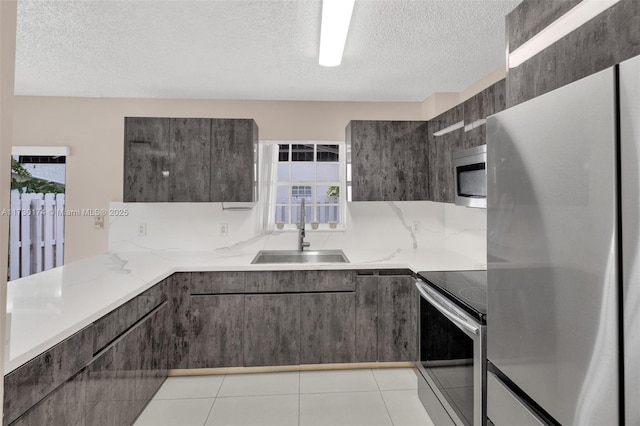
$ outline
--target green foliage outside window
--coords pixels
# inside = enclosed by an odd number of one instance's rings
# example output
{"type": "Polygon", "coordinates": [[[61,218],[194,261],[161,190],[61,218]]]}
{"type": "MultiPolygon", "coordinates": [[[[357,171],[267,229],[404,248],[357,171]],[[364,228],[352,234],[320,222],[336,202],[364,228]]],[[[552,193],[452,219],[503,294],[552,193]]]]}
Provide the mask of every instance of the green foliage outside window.
{"type": "Polygon", "coordinates": [[[339,195],[339,186],[329,186],[327,189],[326,195],[330,197],[338,197],[339,195]]]}
{"type": "Polygon", "coordinates": [[[12,166],[11,189],[16,189],[21,193],[65,193],[65,185],[49,181],[36,178],[31,175],[23,165],[16,160],[12,158],[12,166]]]}

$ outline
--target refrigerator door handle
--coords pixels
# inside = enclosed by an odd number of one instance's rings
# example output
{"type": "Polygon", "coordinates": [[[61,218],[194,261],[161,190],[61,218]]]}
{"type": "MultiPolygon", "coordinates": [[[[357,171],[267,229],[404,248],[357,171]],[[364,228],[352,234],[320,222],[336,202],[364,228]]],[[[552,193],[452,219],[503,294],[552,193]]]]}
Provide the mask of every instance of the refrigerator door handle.
{"type": "Polygon", "coordinates": [[[455,307],[441,300],[437,300],[424,283],[418,280],[415,284],[421,296],[426,300],[434,307],[457,326],[462,329],[474,335],[479,335],[480,331],[480,327],[469,323],[465,314],[455,307]]]}

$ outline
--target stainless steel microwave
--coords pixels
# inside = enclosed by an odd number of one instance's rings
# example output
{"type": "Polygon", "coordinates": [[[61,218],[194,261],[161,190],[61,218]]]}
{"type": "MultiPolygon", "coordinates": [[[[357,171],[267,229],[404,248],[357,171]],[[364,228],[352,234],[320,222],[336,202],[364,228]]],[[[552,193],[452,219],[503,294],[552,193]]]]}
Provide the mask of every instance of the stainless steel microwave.
{"type": "Polygon", "coordinates": [[[455,198],[455,204],[469,207],[482,208],[486,208],[487,184],[486,162],[487,156],[485,144],[474,148],[456,152],[453,155],[455,198]]]}

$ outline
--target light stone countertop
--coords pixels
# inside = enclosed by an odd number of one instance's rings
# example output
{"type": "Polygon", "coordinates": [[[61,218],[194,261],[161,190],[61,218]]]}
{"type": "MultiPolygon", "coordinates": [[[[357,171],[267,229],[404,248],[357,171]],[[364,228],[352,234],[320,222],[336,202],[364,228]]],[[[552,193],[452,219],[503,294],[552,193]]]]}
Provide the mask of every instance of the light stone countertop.
{"type": "Polygon", "coordinates": [[[384,252],[380,250],[343,250],[351,263],[341,264],[314,263],[298,264],[270,264],[254,265],[250,263],[257,253],[254,249],[202,251],[157,250],[111,253],[94,256],[8,283],[7,314],[7,332],[5,362],[5,375],[80,330],[175,272],[216,271],[229,271],[353,269],[373,269],[406,268],[413,271],[485,269],[485,265],[457,253],[441,249],[413,249],[384,252]]]}

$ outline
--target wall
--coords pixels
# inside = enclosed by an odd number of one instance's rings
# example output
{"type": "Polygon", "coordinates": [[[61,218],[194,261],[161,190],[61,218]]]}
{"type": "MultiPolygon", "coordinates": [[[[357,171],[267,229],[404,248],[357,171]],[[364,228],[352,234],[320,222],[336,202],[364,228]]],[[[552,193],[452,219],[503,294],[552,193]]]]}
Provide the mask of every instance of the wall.
{"type": "Polygon", "coordinates": [[[459,93],[459,98],[458,103],[461,103],[472,97],[487,88],[506,77],[506,71],[507,73],[506,65],[502,65],[486,76],[476,82],[463,91],[459,93]]]}
{"type": "Polygon", "coordinates": [[[421,106],[422,110],[422,119],[426,120],[430,120],[445,111],[460,103],[460,97],[459,93],[454,92],[452,93],[434,93],[423,101],[421,106]]]}
{"type": "MultiPolygon", "coordinates": [[[[0,209],[4,210],[9,208],[10,168],[10,161],[12,138],[14,87],[16,19],[17,13],[17,5],[15,1],[0,1],[0,209]]],[[[0,264],[0,312],[6,312],[6,288],[8,245],[8,216],[0,215],[0,259],[5,259],[0,264]]],[[[6,318],[3,313],[0,317],[0,360],[4,360],[5,344],[6,318]]],[[[0,385],[0,401],[3,401],[4,388],[3,381],[0,385]]],[[[0,361],[0,377],[4,375],[4,363],[0,361]]],[[[2,418],[2,408],[0,404],[0,418],[2,418]]]]}

